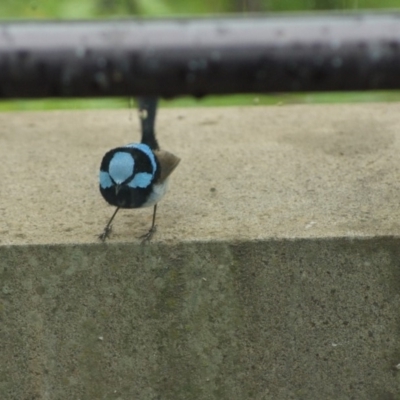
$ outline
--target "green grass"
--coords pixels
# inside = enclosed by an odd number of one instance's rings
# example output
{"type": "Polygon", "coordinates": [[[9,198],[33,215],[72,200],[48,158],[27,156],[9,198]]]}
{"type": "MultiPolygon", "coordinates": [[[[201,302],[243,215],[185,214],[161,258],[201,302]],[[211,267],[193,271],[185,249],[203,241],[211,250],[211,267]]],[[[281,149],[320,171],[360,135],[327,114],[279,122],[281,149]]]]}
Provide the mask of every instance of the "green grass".
{"type": "MultiPolygon", "coordinates": [[[[241,0],[125,0],[0,0],[0,16],[5,19],[13,18],[29,18],[40,19],[44,18],[61,19],[72,19],[126,16],[132,15],[147,16],[162,16],[200,14],[210,14],[232,12],[250,12],[255,10],[248,9],[251,2],[241,0]]],[[[400,7],[400,0],[259,0],[254,2],[256,9],[264,12],[283,11],[304,11],[333,9],[337,10],[356,9],[394,9],[400,7]]]]}
{"type": "MultiPolygon", "coordinates": [[[[396,102],[400,101],[400,91],[377,91],[375,92],[318,93],[279,94],[275,95],[242,95],[220,96],[210,96],[199,100],[188,97],[184,97],[172,100],[161,100],[161,107],[192,107],[233,106],[303,104],[334,103],[386,102],[396,102]]],[[[0,112],[11,111],[57,110],[62,109],[127,109],[130,105],[130,100],[126,98],[108,99],[57,99],[0,101],[0,112]]]]}

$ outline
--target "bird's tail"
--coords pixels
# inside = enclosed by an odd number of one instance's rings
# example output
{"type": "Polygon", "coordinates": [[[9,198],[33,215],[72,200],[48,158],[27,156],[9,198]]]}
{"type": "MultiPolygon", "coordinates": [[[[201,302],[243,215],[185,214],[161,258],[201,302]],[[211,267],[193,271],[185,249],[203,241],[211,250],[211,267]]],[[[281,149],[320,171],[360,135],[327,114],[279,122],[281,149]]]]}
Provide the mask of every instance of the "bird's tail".
{"type": "Polygon", "coordinates": [[[156,114],[158,102],[158,97],[137,97],[139,113],[141,122],[142,137],[141,142],[149,146],[153,150],[158,150],[159,146],[156,138],[155,129],[155,124],[156,114]]]}

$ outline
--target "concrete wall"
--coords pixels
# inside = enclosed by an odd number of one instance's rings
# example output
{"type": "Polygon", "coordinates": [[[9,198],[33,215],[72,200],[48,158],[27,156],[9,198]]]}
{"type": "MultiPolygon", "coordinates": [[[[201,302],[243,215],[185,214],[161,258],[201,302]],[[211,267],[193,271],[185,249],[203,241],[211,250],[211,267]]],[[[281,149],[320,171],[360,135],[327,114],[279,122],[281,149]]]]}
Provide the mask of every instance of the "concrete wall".
{"type": "Polygon", "coordinates": [[[113,237],[105,244],[97,242],[96,235],[101,232],[113,209],[102,200],[97,187],[97,168],[105,150],[138,139],[138,122],[128,111],[23,113],[0,114],[0,166],[1,186],[0,223],[0,399],[174,399],[366,399],[391,400],[400,399],[400,375],[395,366],[400,363],[400,246],[399,173],[400,120],[399,105],[311,106],[161,110],[157,128],[162,146],[182,157],[182,163],[172,177],[170,191],[159,207],[158,230],[153,242],[143,247],[137,239],[151,223],[151,209],[124,211],[115,220],[113,237]]]}

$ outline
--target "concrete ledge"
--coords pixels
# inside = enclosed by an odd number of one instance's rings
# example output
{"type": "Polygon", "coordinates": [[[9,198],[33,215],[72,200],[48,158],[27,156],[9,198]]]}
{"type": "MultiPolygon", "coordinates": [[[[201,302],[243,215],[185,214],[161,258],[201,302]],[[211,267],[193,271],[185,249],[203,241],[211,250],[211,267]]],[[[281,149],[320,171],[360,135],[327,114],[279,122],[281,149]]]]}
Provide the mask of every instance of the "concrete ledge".
{"type": "Polygon", "coordinates": [[[399,375],[394,367],[400,362],[399,311],[400,303],[399,177],[400,116],[398,105],[378,105],[162,110],[157,124],[161,144],[184,159],[171,180],[170,192],[160,205],[157,234],[152,244],[142,247],[136,238],[151,224],[151,210],[125,211],[116,219],[114,237],[104,245],[96,240],[112,210],[97,193],[97,169],[102,155],[109,148],[138,138],[138,121],[128,111],[23,113],[0,114],[1,197],[0,210],[0,399],[348,399],[397,399],[400,392],[399,375]]]}
{"type": "MultiPolygon", "coordinates": [[[[171,179],[170,191],[160,204],[156,242],[227,240],[250,240],[271,238],[400,235],[400,160],[400,106],[396,104],[366,105],[266,107],[164,110],[159,113],[158,128],[160,142],[165,149],[173,151],[183,160],[171,179]]],[[[0,164],[2,201],[0,207],[1,244],[93,243],[113,211],[98,194],[97,175],[102,156],[109,148],[140,139],[136,113],[121,111],[24,113],[0,113],[0,164]]],[[[112,241],[138,242],[136,238],[146,231],[151,222],[151,209],[124,211],[116,219],[112,241]]]]}

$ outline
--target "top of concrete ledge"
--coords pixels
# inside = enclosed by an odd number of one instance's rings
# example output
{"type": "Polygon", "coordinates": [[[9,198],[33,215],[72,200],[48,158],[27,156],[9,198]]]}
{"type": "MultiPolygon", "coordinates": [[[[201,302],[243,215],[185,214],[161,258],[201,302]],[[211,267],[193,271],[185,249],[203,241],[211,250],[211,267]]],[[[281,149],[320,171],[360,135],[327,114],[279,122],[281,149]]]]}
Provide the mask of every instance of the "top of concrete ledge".
{"type": "MultiPolygon", "coordinates": [[[[157,121],[157,131],[161,146],[181,157],[182,161],[171,179],[169,192],[160,203],[157,220],[158,229],[153,242],[236,240],[349,236],[400,235],[400,104],[362,104],[358,105],[324,105],[302,106],[176,109],[160,109],[157,121]]],[[[97,236],[103,229],[113,210],[100,196],[97,181],[98,167],[103,154],[110,148],[138,140],[140,136],[136,111],[105,111],[16,112],[0,114],[0,165],[1,187],[0,216],[0,245],[7,245],[98,242],[97,236]]],[[[139,242],[137,237],[147,231],[151,222],[152,209],[122,210],[115,220],[113,234],[109,242],[139,242]]]]}

